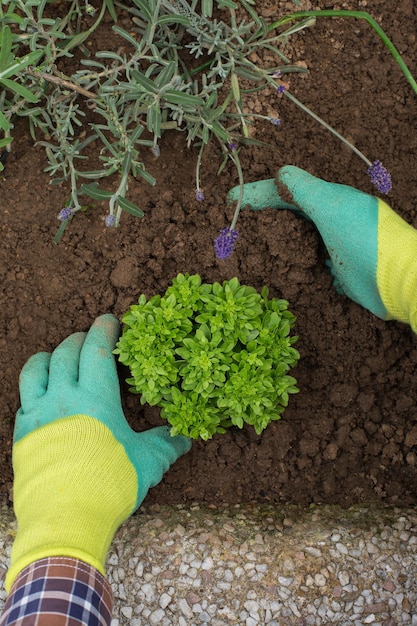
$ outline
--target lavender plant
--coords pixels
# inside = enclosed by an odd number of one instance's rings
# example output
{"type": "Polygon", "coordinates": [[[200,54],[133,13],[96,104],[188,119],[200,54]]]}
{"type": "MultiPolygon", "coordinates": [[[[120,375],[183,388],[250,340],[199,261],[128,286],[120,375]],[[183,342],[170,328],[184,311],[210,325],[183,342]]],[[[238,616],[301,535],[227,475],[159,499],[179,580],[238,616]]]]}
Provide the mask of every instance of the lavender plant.
{"type": "MultiPolygon", "coordinates": [[[[123,210],[141,218],[144,212],[127,198],[131,179],[142,179],[153,186],[157,182],[146,168],[147,155],[160,156],[160,137],[167,129],[184,132],[187,145],[197,147],[196,172],[196,199],[203,202],[204,194],[200,171],[205,148],[212,139],[219,143],[220,173],[229,159],[235,164],[242,190],[244,179],[238,153],[242,146],[257,142],[250,137],[250,125],[262,118],[279,127],[279,115],[247,114],[245,103],[249,94],[269,86],[293,101],[344,141],[348,142],[293,96],[283,83],[286,74],[307,71],[292,64],[282,51],[284,45],[293,34],[314,24],[317,16],[336,12],[301,12],[286,16],[269,25],[255,10],[253,0],[211,0],[108,0],[90,3],[86,0],[64,0],[59,3],[46,0],[5,0],[0,5],[0,126],[4,135],[0,140],[0,148],[4,151],[0,167],[10,149],[15,116],[27,118],[32,138],[45,147],[52,184],[65,184],[70,191],[57,217],[62,221],[54,241],[59,241],[69,221],[83,208],[80,197],[85,196],[108,203],[106,226],[118,226],[123,210]],[[93,57],[88,44],[107,12],[114,20],[113,31],[120,44],[116,49],[98,50],[93,57]],[[268,68],[251,61],[255,52],[261,57],[264,50],[275,53],[276,63],[268,68]],[[88,153],[91,143],[102,164],[88,170],[88,153]],[[116,188],[104,188],[102,180],[117,175],[116,188]],[[75,71],[67,73],[68,59],[75,61],[75,51],[80,59],[75,71]],[[129,30],[122,28],[117,21],[120,15],[131,20],[129,30]],[[213,17],[216,7],[225,18],[213,17]],[[90,121],[89,110],[94,114],[94,121],[90,121]]],[[[216,255],[225,259],[233,250],[237,236],[236,224],[241,205],[242,192],[230,227],[223,229],[215,243],[216,255]]],[[[378,160],[372,164],[359,150],[351,146],[366,162],[371,178],[384,193],[390,189],[389,174],[378,160]]],[[[416,85],[400,56],[377,24],[368,20],[390,49],[415,90],[416,85]]],[[[350,11],[348,16],[365,17],[367,13],[350,11]]]]}
{"type": "Polygon", "coordinates": [[[123,317],[124,329],[115,351],[120,361],[130,369],[131,377],[127,380],[133,392],[141,394],[141,404],[159,405],[162,415],[171,425],[171,433],[207,440],[217,433],[224,433],[228,427],[251,424],[259,435],[271,421],[279,419],[288,403],[289,395],[297,392],[296,381],[288,372],[299,360],[299,353],[293,346],[298,337],[289,335],[296,321],[285,300],[268,298],[268,290],[265,286],[260,294],[252,287],[241,285],[237,278],[215,284],[203,284],[199,275],[178,274],[163,296],[155,295],[149,299],[142,295],[123,317]]]}

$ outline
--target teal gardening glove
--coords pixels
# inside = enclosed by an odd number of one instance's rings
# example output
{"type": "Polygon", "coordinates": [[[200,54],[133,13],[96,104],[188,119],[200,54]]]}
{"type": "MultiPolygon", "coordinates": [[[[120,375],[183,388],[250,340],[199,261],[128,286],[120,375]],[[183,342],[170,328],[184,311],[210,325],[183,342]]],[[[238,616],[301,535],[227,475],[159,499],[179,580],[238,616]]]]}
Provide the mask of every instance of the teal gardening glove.
{"type": "Polygon", "coordinates": [[[18,529],[11,556],[11,565],[5,582],[8,591],[19,572],[30,563],[47,556],[70,556],[91,564],[104,574],[104,564],[108,549],[118,526],[137,509],[145,497],[149,488],[158,484],[164,473],[179,457],[191,448],[188,438],[170,436],[168,427],[160,427],[138,434],[129,427],[122,410],[119,385],[113,350],[119,335],[119,322],[111,315],[104,315],[96,319],[88,333],[76,333],[64,340],[52,353],[39,353],[30,358],[22,370],[20,380],[21,407],[17,414],[14,436],[13,461],[15,475],[14,486],[14,505],[18,523],[18,529]]]}
{"type": "MultiPolygon", "coordinates": [[[[321,235],[330,257],[328,264],[333,277],[336,289],[384,320],[394,319],[410,324],[413,330],[417,333],[417,231],[396,214],[383,200],[348,186],[324,181],[294,166],[286,166],[280,169],[276,179],[263,180],[245,185],[242,207],[249,205],[254,211],[266,208],[289,209],[313,222],[321,235]]],[[[239,193],[239,186],[230,191],[228,198],[230,202],[237,200],[239,193]]]]}

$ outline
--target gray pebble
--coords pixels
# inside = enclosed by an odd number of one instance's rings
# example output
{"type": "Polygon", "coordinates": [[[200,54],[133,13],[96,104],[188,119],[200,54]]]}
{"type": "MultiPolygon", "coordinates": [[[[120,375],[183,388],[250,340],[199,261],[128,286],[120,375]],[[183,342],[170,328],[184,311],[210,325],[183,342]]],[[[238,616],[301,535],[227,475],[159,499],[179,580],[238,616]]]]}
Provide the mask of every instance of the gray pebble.
{"type": "Polygon", "coordinates": [[[121,608],[121,612],[126,618],[130,620],[131,619],[133,614],[133,610],[131,606],[126,606],[121,608]]]}
{"type": "Polygon", "coordinates": [[[160,608],[152,612],[149,616],[149,620],[152,625],[155,625],[160,624],[165,615],[163,610],[164,609],[160,608]]]}
{"type": "Polygon", "coordinates": [[[344,545],[339,542],[337,543],[336,544],[336,548],[338,551],[339,552],[344,555],[348,554],[348,550],[345,545],[344,545]]]}
{"type": "Polygon", "coordinates": [[[309,555],[315,557],[320,557],[322,553],[320,550],[312,546],[308,546],[304,548],[304,552],[305,552],[309,555]]]}
{"type": "Polygon", "coordinates": [[[249,613],[256,612],[259,610],[259,606],[257,602],[253,600],[249,600],[245,602],[243,606],[249,613]]]}
{"type": "Polygon", "coordinates": [[[319,587],[322,587],[326,585],[327,581],[324,575],[320,573],[315,575],[314,580],[315,585],[319,587]]]}
{"type": "Polygon", "coordinates": [[[193,613],[191,608],[187,602],[184,598],[182,598],[178,601],[178,605],[180,609],[184,616],[190,619],[193,617],[193,613]]]}
{"type": "Polygon", "coordinates": [[[166,593],[162,593],[159,599],[159,606],[163,609],[165,609],[172,601],[172,599],[170,595],[166,593]]]}

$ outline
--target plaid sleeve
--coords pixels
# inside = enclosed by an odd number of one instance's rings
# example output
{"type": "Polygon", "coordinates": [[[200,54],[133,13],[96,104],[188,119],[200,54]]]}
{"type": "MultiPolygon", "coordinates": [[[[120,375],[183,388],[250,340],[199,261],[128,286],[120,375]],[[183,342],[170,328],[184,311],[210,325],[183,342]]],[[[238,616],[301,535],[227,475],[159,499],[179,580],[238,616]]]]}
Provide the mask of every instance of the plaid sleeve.
{"type": "Polygon", "coordinates": [[[112,606],[113,602],[111,588],[105,577],[93,567],[81,560],[65,557],[48,557],[34,562],[22,570],[14,582],[6,602],[3,614],[0,619],[0,626],[109,626],[112,618],[112,606]]]}

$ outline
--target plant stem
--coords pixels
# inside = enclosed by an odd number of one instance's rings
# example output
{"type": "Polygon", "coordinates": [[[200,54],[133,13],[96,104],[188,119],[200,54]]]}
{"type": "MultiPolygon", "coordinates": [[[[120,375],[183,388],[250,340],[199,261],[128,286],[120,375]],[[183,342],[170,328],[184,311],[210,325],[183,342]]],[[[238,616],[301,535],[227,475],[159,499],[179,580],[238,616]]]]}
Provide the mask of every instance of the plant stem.
{"type": "Polygon", "coordinates": [[[286,90],[282,93],[314,119],[327,129],[341,141],[347,145],[354,152],[369,166],[372,164],[362,152],[351,143],[344,137],[311,110],[294,96],[286,90]]]}
{"type": "Polygon", "coordinates": [[[128,186],[128,178],[130,170],[131,164],[131,147],[129,144],[126,148],[126,152],[123,161],[122,165],[121,170],[122,177],[118,188],[115,194],[110,198],[109,205],[109,213],[116,216],[115,226],[118,227],[122,211],[121,207],[118,205],[118,201],[119,197],[124,198],[126,194],[128,186]],[[115,207],[116,209],[116,215],[115,212],[115,207]]]}
{"type": "Polygon", "coordinates": [[[48,73],[36,70],[30,67],[25,71],[31,76],[37,78],[41,78],[46,81],[63,87],[79,93],[87,98],[95,99],[98,95],[93,92],[89,91],[78,85],[69,81],[48,73]]]}
{"type": "Polygon", "coordinates": [[[234,230],[238,219],[242,204],[243,200],[244,190],[244,181],[243,174],[239,157],[237,153],[233,154],[229,154],[234,163],[238,173],[239,181],[239,187],[240,189],[236,207],[235,210],[230,228],[230,232],[234,230]]]}
{"type": "Polygon", "coordinates": [[[323,10],[319,11],[303,11],[288,15],[272,23],[267,30],[272,30],[289,21],[306,17],[349,17],[363,19],[373,28],[390,52],[402,71],[413,90],[417,95],[417,83],[397,49],[377,22],[373,19],[369,13],[363,11],[345,10],[323,10]]]}
{"type": "Polygon", "coordinates": [[[204,142],[203,144],[202,142],[197,159],[196,166],[196,189],[198,190],[202,189],[200,187],[200,170],[203,153],[205,146],[204,142]]]}

